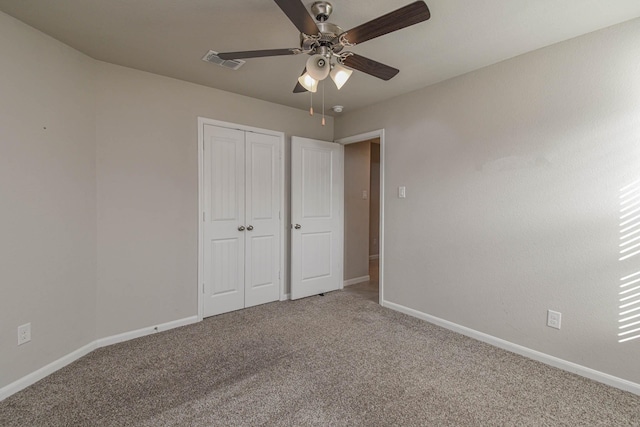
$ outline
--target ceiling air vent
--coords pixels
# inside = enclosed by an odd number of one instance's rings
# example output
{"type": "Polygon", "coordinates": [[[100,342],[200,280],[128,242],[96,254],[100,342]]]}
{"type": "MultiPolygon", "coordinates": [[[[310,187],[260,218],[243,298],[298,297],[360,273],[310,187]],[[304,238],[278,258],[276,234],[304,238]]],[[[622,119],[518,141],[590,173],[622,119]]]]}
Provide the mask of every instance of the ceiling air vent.
{"type": "Polygon", "coordinates": [[[239,60],[240,59],[226,60],[222,59],[218,56],[218,52],[213,51],[209,50],[206,55],[201,60],[208,62],[230,69],[237,70],[247,61],[239,60]]]}

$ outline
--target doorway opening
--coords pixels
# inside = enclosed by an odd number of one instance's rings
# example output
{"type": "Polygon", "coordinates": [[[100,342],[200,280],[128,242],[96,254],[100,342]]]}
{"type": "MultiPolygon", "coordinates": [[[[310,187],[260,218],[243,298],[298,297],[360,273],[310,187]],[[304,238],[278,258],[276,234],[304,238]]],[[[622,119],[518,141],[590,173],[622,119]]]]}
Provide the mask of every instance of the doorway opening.
{"type": "Polygon", "coordinates": [[[344,157],[344,288],[350,292],[356,292],[383,305],[383,211],[384,131],[380,130],[336,141],[345,145],[344,157]]]}

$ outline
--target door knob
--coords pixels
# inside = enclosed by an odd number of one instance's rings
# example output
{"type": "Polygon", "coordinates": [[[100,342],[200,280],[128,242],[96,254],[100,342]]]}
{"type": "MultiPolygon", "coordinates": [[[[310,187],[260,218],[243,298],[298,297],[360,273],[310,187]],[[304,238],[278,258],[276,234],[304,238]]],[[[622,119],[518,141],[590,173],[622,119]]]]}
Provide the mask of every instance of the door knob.
{"type": "Polygon", "coordinates": [[[250,225],[245,228],[249,231],[251,231],[255,228],[251,225],[250,225]]]}
{"type": "Polygon", "coordinates": [[[241,225],[241,226],[238,227],[238,231],[244,231],[245,229],[245,227],[241,225]]]}
{"type": "Polygon", "coordinates": [[[296,229],[300,229],[302,226],[299,224],[295,224],[294,228],[296,229]]]}

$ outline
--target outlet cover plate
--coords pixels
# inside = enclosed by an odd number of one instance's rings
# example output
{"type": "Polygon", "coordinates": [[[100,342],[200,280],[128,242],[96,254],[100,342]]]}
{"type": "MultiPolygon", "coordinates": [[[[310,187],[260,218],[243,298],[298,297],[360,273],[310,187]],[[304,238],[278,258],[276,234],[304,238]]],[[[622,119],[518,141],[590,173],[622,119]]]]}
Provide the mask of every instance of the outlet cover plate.
{"type": "Polygon", "coordinates": [[[18,345],[21,345],[31,341],[31,325],[32,324],[28,323],[18,327],[18,345]]]}
{"type": "Polygon", "coordinates": [[[557,329],[561,329],[561,313],[556,311],[550,310],[548,310],[547,319],[547,326],[557,329]]]}

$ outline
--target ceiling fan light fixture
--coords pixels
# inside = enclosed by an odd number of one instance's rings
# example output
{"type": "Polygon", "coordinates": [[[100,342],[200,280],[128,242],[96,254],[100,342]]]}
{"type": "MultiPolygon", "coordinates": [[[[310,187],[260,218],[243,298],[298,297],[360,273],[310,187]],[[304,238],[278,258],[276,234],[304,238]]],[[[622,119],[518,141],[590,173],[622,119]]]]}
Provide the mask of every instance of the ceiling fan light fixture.
{"type": "Polygon", "coordinates": [[[329,75],[330,71],[330,65],[329,61],[325,56],[318,54],[312,56],[307,60],[306,65],[307,72],[314,80],[319,81],[323,80],[329,75]]]}
{"type": "Polygon", "coordinates": [[[338,90],[340,90],[350,77],[353,71],[345,67],[338,63],[336,63],[330,73],[331,78],[335,84],[338,90]]]}
{"type": "Polygon", "coordinates": [[[314,93],[317,91],[318,85],[318,80],[314,79],[309,73],[310,72],[305,72],[303,75],[298,78],[298,82],[308,91],[314,93]]]}

